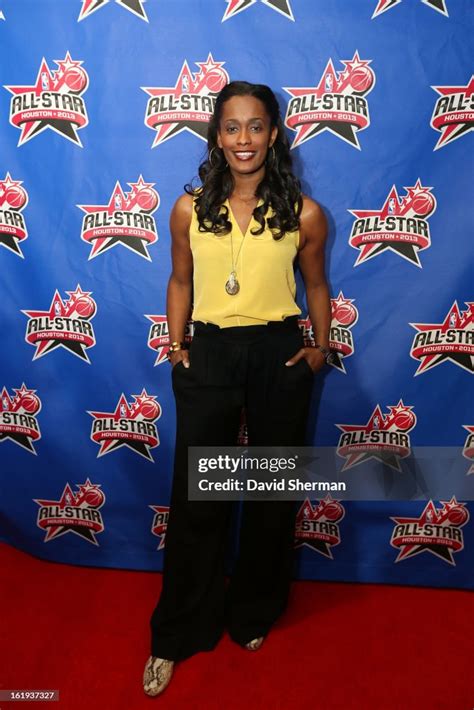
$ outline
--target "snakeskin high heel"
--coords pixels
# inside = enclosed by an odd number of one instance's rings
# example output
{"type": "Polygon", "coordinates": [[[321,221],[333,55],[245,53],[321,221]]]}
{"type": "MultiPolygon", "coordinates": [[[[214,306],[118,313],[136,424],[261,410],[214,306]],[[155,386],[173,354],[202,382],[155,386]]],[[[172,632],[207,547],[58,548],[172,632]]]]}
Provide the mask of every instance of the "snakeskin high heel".
{"type": "Polygon", "coordinates": [[[264,637],[259,637],[257,638],[252,640],[245,645],[245,648],[251,651],[255,651],[259,649],[264,641],[264,637]]]}
{"type": "Polygon", "coordinates": [[[163,692],[169,683],[173,674],[174,662],[169,660],[150,656],[145,666],[143,678],[143,684],[144,692],[150,696],[155,696],[163,692]]]}

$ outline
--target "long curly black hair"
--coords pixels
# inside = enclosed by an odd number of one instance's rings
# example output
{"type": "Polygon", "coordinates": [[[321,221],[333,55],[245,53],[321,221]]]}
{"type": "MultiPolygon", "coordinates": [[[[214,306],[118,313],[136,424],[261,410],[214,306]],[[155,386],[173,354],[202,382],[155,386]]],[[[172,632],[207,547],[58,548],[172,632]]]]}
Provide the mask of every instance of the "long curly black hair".
{"type": "Polygon", "coordinates": [[[235,96],[253,96],[263,103],[270,118],[272,128],[277,125],[278,131],[272,150],[268,151],[265,163],[265,173],[256,190],[256,198],[262,198],[264,203],[254,209],[253,216],[260,226],[250,231],[255,235],[262,235],[267,223],[275,239],[281,239],[286,232],[296,231],[299,227],[299,219],[303,204],[300,181],[292,172],[292,163],[289,144],[284,128],[277,100],[273,92],[268,86],[261,84],[254,84],[244,81],[233,81],[226,85],[217,96],[214,112],[208,127],[208,155],[200,165],[198,170],[201,186],[195,188],[190,184],[185,185],[185,191],[195,197],[196,211],[200,232],[212,232],[219,235],[230,233],[232,226],[227,207],[223,204],[230,196],[234,188],[234,180],[225,160],[223,152],[218,146],[217,138],[224,102],[235,96]],[[265,216],[270,206],[275,214],[269,218],[265,216]]]}

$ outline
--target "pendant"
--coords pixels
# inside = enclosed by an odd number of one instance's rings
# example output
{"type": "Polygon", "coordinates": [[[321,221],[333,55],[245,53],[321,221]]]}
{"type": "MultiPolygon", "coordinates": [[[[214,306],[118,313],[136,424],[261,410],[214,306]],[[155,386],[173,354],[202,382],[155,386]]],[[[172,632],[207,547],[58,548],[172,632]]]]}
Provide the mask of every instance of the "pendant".
{"type": "Polygon", "coordinates": [[[235,295],[239,292],[240,288],[239,282],[238,282],[235,271],[232,271],[225,285],[226,292],[230,295],[235,295]]]}

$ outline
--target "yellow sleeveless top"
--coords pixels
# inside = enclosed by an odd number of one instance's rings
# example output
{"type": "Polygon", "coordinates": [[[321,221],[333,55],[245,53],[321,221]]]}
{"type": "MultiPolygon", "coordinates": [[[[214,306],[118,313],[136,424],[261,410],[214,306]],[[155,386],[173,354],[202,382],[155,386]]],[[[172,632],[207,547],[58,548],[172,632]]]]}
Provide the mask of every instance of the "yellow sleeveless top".
{"type": "MultiPolygon", "coordinates": [[[[301,311],[295,302],[296,288],[293,267],[299,240],[299,231],[287,232],[281,240],[275,240],[270,229],[266,227],[263,233],[258,236],[251,234],[251,230],[260,226],[252,215],[246,234],[243,235],[233,214],[228,199],[223,203],[229,209],[229,218],[232,224],[232,234],[235,269],[240,288],[236,295],[228,295],[224,287],[232,269],[231,234],[217,235],[210,232],[199,232],[199,226],[194,204],[190,230],[190,245],[193,257],[194,269],[193,279],[194,297],[192,320],[215,324],[222,328],[234,326],[261,325],[271,321],[279,321],[291,315],[299,315],[301,311]]],[[[273,214],[271,207],[267,217],[273,214]]],[[[264,202],[260,198],[258,205],[264,202]]]]}

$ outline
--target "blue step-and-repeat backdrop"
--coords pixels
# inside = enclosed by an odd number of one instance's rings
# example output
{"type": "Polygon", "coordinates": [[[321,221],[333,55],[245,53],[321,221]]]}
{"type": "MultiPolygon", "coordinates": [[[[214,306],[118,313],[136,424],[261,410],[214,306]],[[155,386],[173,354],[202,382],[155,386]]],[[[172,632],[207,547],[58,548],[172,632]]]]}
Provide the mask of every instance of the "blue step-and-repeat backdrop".
{"type": "MultiPolygon", "coordinates": [[[[0,538],[43,559],[97,566],[161,571],[166,535],[175,428],[175,412],[166,353],[165,291],[170,270],[169,213],[205,154],[207,125],[217,93],[229,80],[240,79],[269,84],[277,94],[303,190],[322,205],[328,217],[327,269],[332,299],[331,342],[338,360],[315,377],[308,444],[335,446],[348,479],[358,476],[358,464],[370,456],[384,460],[387,476],[403,475],[403,464],[415,446],[453,447],[474,484],[474,300],[472,167],[474,82],[471,72],[473,19],[471,0],[0,0],[0,314],[2,345],[0,356],[0,538]]],[[[472,504],[453,493],[441,499],[371,502],[343,502],[330,495],[302,501],[295,528],[299,578],[473,588],[474,584],[472,504]]],[[[301,328],[311,336],[300,279],[301,328]]],[[[244,419],[239,440],[245,442],[244,419]]]]}

